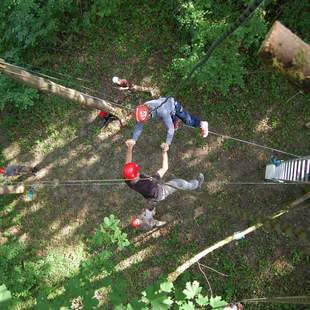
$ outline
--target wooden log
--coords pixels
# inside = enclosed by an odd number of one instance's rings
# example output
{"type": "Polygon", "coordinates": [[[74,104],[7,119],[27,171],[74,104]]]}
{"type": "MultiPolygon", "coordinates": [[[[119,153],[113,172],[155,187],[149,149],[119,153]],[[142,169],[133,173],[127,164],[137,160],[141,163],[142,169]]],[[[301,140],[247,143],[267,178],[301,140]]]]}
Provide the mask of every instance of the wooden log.
{"type": "Polygon", "coordinates": [[[25,189],[24,185],[4,185],[0,186],[0,195],[15,194],[20,194],[24,193],[25,189]]]}
{"type": "Polygon", "coordinates": [[[265,63],[272,66],[278,70],[290,80],[298,84],[308,92],[310,91],[310,46],[304,42],[296,35],[278,21],[276,21],[273,25],[262,44],[258,53],[265,63]]]}
{"type": "Polygon", "coordinates": [[[51,80],[41,77],[36,76],[18,67],[5,62],[3,59],[0,59],[0,73],[2,73],[9,77],[28,85],[41,91],[47,93],[51,93],[60,97],[71,101],[76,102],[85,107],[105,111],[111,113],[122,121],[126,118],[125,110],[115,106],[109,101],[80,92],[74,89],[68,88],[53,82],[51,80]]]}

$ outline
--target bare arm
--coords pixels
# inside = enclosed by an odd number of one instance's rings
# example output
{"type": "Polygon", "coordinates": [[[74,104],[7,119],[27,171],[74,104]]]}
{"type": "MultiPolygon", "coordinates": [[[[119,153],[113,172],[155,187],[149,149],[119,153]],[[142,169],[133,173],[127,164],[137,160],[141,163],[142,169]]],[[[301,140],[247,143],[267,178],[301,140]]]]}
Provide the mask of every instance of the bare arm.
{"type": "Polygon", "coordinates": [[[167,150],[163,149],[162,154],[162,165],[161,170],[160,168],[157,172],[161,178],[164,176],[168,169],[168,154],[167,150]]]}
{"type": "Polygon", "coordinates": [[[132,162],[132,158],[133,148],[135,143],[136,142],[130,139],[125,142],[127,147],[126,156],[125,163],[127,163],[132,162]]]}

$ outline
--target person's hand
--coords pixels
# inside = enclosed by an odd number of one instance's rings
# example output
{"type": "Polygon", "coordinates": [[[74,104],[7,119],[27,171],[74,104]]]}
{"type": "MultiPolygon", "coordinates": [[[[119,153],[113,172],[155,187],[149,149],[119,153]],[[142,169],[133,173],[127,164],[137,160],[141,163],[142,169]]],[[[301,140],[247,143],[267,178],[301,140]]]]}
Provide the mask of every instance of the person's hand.
{"type": "Polygon", "coordinates": [[[128,139],[128,141],[127,139],[125,143],[128,148],[133,148],[134,144],[135,146],[136,141],[132,139],[128,139]]]}
{"type": "Polygon", "coordinates": [[[162,142],[161,147],[163,151],[164,152],[168,152],[169,148],[169,144],[165,143],[163,143],[162,142]]]}
{"type": "Polygon", "coordinates": [[[123,87],[120,86],[116,87],[120,90],[128,90],[131,88],[127,87],[123,87]]]}

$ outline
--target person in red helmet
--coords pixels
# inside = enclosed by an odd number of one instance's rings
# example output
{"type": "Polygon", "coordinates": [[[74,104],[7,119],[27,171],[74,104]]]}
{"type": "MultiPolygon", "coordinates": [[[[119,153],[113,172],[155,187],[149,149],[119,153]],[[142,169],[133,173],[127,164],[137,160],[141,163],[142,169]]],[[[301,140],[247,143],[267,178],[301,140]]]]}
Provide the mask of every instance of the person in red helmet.
{"type": "Polygon", "coordinates": [[[136,229],[149,230],[153,229],[155,227],[160,227],[166,224],[166,222],[164,221],[159,221],[155,219],[154,220],[155,211],[156,213],[155,207],[151,207],[153,208],[146,208],[141,214],[136,217],[132,218],[131,222],[131,226],[136,229]]]}
{"type": "Polygon", "coordinates": [[[191,114],[184,110],[180,102],[178,102],[175,98],[171,97],[166,98],[162,97],[157,99],[145,102],[144,104],[139,104],[135,109],[135,116],[137,123],[134,130],[132,137],[134,144],[138,139],[142,132],[144,124],[149,120],[152,119],[154,120],[161,119],[167,128],[167,134],[165,143],[168,150],[173,139],[174,133],[177,127],[178,120],[180,120],[188,126],[195,128],[200,128],[203,138],[208,136],[208,121],[203,121],[199,118],[191,114]]]}
{"type": "Polygon", "coordinates": [[[34,174],[38,171],[36,167],[25,166],[19,165],[9,165],[11,166],[4,167],[0,167],[0,174],[6,177],[11,177],[29,174],[34,174]]]}
{"type": "MultiPolygon", "coordinates": [[[[140,194],[153,206],[178,190],[193,190],[200,189],[204,180],[204,176],[200,173],[198,177],[190,181],[176,178],[164,183],[160,182],[168,169],[168,148],[166,144],[162,144],[162,166],[153,176],[149,176],[140,172],[141,168],[138,164],[132,161],[133,143],[131,139],[126,141],[127,148],[125,164],[123,168],[123,176],[128,187],[129,187],[140,194]]],[[[154,211],[152,207],[148,207],[138,219],[143,222],[142,227],[149,229],[155,226],[159,226],[160,222],[153,220],[154,211]]]]}

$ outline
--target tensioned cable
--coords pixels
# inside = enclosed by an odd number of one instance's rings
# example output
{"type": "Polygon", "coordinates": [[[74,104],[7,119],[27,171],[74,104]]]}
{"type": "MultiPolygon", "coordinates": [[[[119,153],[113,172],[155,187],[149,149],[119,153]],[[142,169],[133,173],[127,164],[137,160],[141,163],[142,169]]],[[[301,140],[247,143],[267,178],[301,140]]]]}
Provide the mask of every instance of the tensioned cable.
{"type": "MultiPolygon", "coordinates": [[[[247,144],[261,148],[262,148],[278,152],[284,154],[292,156],[297,158],[301,158],[302,156],[291,153],[274,148],[259,144],[255,142],[251,142],[246,140],[241,139],[226,135],[217,133],[213,131],[208,130],[209,133],[214,135],[222,137],[226,139],[230,139],[233,140],[247,144]]],[[[185,124],[184,124],[181,125],[188,128],[194,128],[190,126],[185,124]]]]}
{"type": "MultiPolygon", "coordinates": [[[[38,186],[38,185],[55,187],[62,186],[81,186],[104,185],[117,185],[124,184],[124,182],[129,180],[123,179],[116,179],[94,180],[89,179],[85,180],[66,180],[62,181],[54,180],[46,180],[30,182],[4,182],[0,185],[11,185],[38,186]]],[[[301,185],[310,184],[310,182],[244,182],[214,181],[204,182],[203,185],[209,184],[216,185],[214,184],[231,185],[289,185],[301,185]]],[[[162,185],[167,185],[179,190],[183,190],[180,188],[167,183],[168,181],[164,183],[159,183],[162,185]]],[[[139,180],[148,180],[151,178],[142,178],[139,180]]]]}
{"type": "Polygon", "coordinates": [[[262,145],[257,143],[244,140],[237,138],[232,137],[227,135],[220,134],[209,130],[209,133],[214,134],[212,135],[220,136],[226,139],[229,139],[244,143],[258,147],[274,151],[284,154],[292,156],[297,158],[301,158],[303,156],[301,156],[291,153],[277,149],[262,145]]]}

